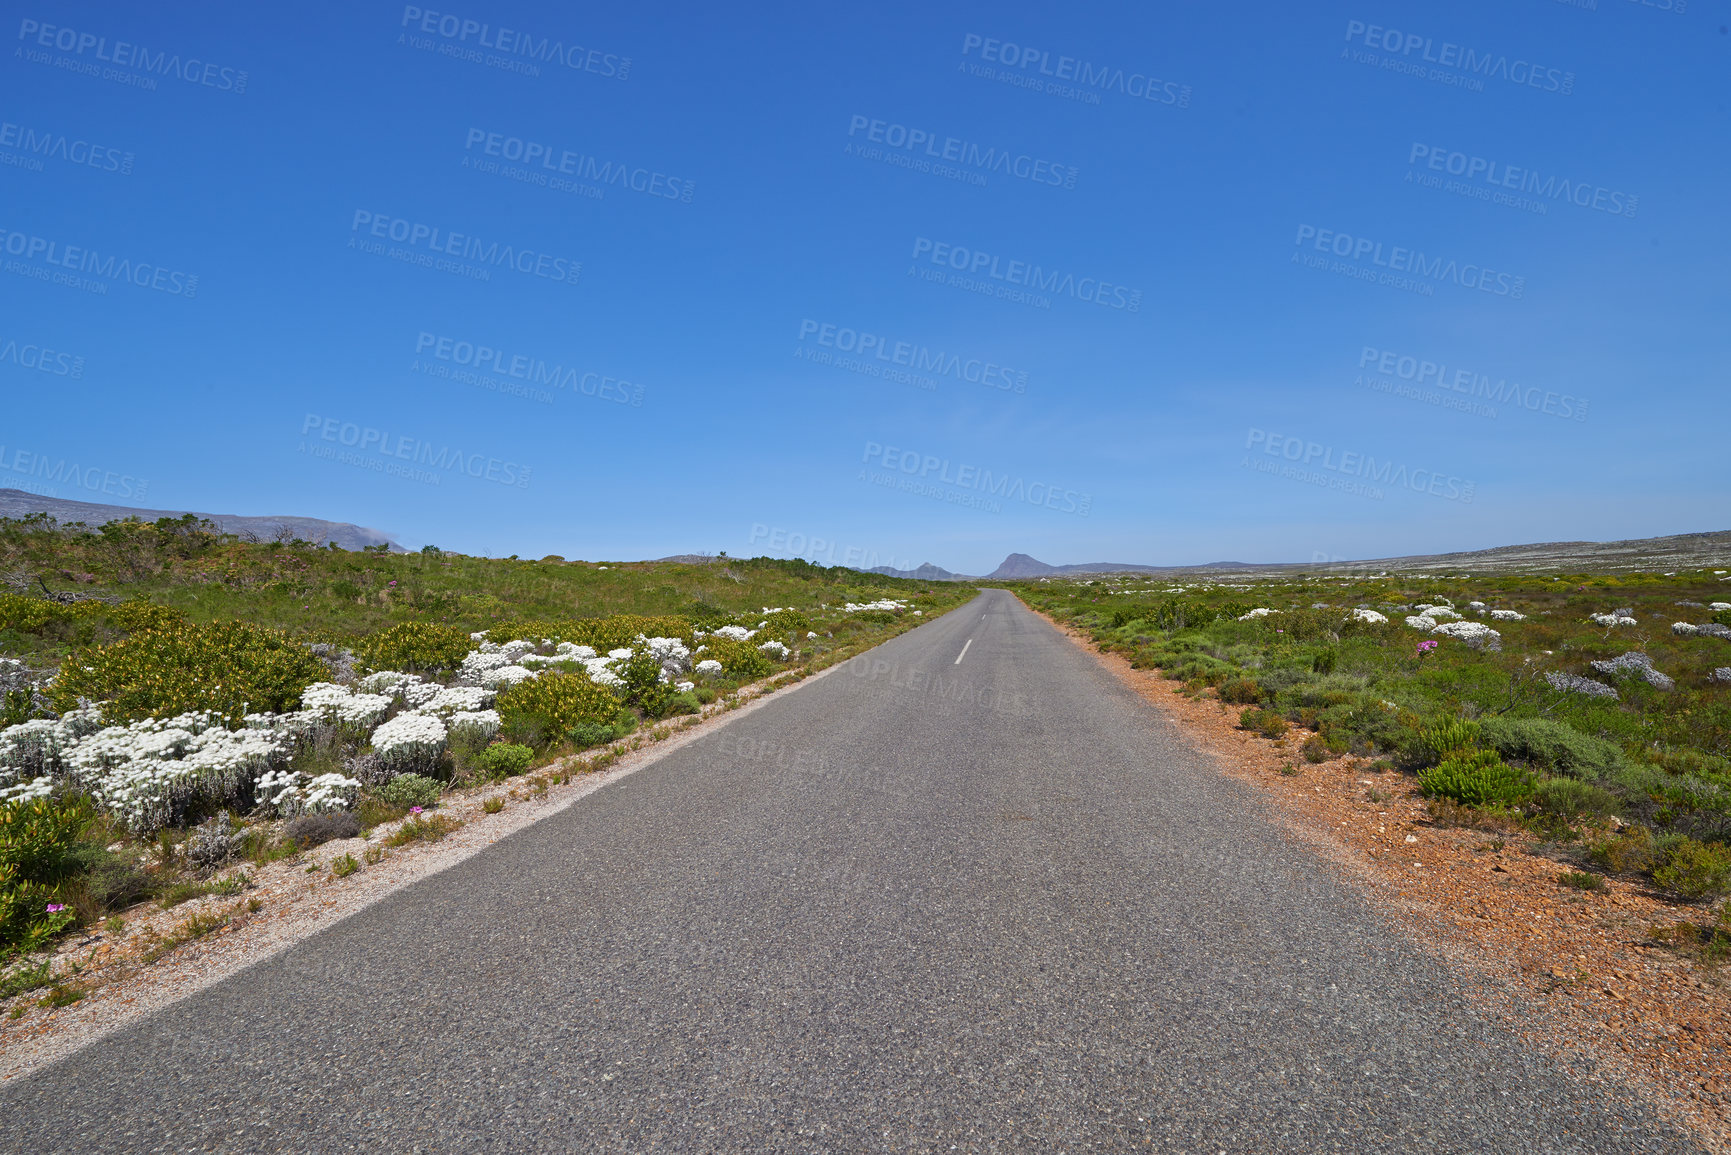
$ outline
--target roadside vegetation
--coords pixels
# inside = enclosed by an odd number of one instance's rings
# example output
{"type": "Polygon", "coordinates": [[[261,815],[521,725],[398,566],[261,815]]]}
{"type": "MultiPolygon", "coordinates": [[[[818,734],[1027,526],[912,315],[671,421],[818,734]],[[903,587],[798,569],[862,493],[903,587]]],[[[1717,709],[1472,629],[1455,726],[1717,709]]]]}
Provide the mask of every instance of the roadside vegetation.
{"type": "MultiPolygon", "coordinates": [[[[1709,904],[1731,891],[1731,577],[1722,569],[1667,574],[1546,576],[1308,575],[1288,580],[1220,581],[1181,585],[1134,576],[1017,583],[1017,592],[1030,606],[1089,633],[1097,645],[1238,712],[1239,726],[1295,748],[1294,764],[1319,763],[1350,753],[1415,776],[1437,822],[1530,833],[1568,867],[1565,885],[1591,890],[1608,875],[1635,881],[1678,902],[1709,904]]],[[[1721,922],[1710,915],[1692,940],[1717,943],[1721,922]]]]}
{"type": "MultiPolygon", "coordinates": [[[[37,956],[78,928],[123,930],[128,907],[243,895],[250,871],[334,840],[365,837],[385,822],[396,825],[362,856],[370,865],[390,846],[438,840],[459,825],[439,811],[449,791],[522,777],[543,791],[572,754],[603,748],[583,765],[605,765],[611,745],[666,736],[670,723],[764,679],[795,680],[973,597],[973,589],[765,558],[685,564],[467,558],[430,548],[414,555],[332,550],[297,541],[245,542],[190,518],[89,527],[37,517],[0,521],[0,997],[72,989],[37,956]]],[[[258,908],[245,902],[222,915],[203,905],[154,957],[258,908]]],[[[337,878],[364,870],[362,859],[345,853],[330,864],[337,878]]]]}

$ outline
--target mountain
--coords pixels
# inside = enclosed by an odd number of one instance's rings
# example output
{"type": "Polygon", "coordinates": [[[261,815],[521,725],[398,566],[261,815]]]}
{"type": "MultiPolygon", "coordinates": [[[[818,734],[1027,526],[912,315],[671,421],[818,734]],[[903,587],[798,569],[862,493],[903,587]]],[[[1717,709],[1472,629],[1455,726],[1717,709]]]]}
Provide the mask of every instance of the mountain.
{"type": "Polygon", "coordinates": [[[31,513],[45,513],[63,523],[82,522],[94,526],[128,518],[154,521],[160,518],[178,518],[188,513],[215,523],[225,532],[244,537],[251,535],[262,540],[272,540],[284,533],[288,539],[296,538],[322,545],[334,541],[340,548],[353,551],[367,546],[388,545],[392,551],[401,552],[402,548],[383,532],[352,524],[298,516],[252,516],[134,508],[42,496],[15,489],[0,488],[0,517],[19,518],[31,513]]]}
{"type": "Polygon", "coordinates": [[[1497,572],[1592,572],[1647,571],[1731,565],[1731,531],[1715,531],[1606,542],[1581,541],[1525,544],[1435,555],[1420,555],[1353,561],[1338,559],[1275,563],[1220,562],[1186,566],[1161,566],[1121,563],[1085,563],[1053,567],[1026,554],[1012,553],[985,580],[1018,580],[1079,574],[1125,572],[1172,574],[1238,573],[1312,571],[1355,572],[1427,570],[1497,572]]]}
{"type": "Polygon", "coordinates": [[[900,578],[908,578],[932,581],[958,581],[977,580],[967,576],[954,573],[928,562],[912,570],[902,570],[887,566],[872,567],[865,571],[900,578]]]}

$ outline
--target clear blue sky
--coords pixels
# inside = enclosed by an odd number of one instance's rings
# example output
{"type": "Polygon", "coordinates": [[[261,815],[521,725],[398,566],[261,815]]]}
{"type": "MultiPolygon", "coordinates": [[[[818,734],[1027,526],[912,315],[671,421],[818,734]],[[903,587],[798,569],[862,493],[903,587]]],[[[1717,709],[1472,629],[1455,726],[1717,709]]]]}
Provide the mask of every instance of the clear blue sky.
{"type": "Polygon", "coordinates": [[[1423,3],[758,6],[394,5],[14,5],[0,85],[1,484],[150,507],[321,516],[467,552],[628,559],[681,552],[804,553],[821,561],[920,562],[983,573],[1014,549],[1051,561],[1311,560],[1723,529],[1731,524],[1726,442],[1731,10],[1723,0],[1423,3]]]}

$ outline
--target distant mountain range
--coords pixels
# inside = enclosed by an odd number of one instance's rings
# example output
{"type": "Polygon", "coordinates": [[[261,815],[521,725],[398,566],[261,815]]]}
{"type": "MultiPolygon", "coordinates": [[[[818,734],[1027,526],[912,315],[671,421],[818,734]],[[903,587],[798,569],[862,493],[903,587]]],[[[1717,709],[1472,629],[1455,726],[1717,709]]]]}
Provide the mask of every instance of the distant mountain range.
{"type": "Polygon", "coordinates": [[[1176,566],[1099,562],[1053,566],[1023,553],[1012,553],[991,573],[982,578],[954,573],[928,562],[911,571],[879,566],[869,571],[897,577],[952,581],[1030,580],[1045,577],[1129,572],[1177,575],[1279,573],[1299,571],[1370,572],[1385,570],[1422,570],[1500,572],[1583,571],[1587,572],[1646,571],[1731,565],[1731,530],[1605,542],[1560,542],[1507,546],[1475,551],[1362,560],[1341,560],[1282,563],[1249,563],[1225,561],[1200,565],[1176,566]]]}
{"type": "Polygon", "coordinates": [[[217,525],[224,531],[244,538],[250,535],[261,540],[274,540],[281,534],[322,545],[334,541],[339,548],[354,551],[366,546],[387,545],[395,552],[403,549],[384,532],[352,524],[298,516],[252,516],[124,507],[43,496],[15,489],[0,488],[0,517],[19,518],[32,513],[46,513],[62,523],[82,522],[94,526],[128,518],[152,521],[165,517],[178,518],[190,512],[217,525]]]}

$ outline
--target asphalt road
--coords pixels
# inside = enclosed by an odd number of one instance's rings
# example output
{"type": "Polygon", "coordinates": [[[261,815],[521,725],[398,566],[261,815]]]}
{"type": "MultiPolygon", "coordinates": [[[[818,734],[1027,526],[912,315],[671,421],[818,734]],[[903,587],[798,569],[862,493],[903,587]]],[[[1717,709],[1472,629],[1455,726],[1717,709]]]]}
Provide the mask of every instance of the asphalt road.
{"type": "Polygon", "coordinates": [[[0,1091],[0,1149],[11,1151],[847,1151],[892,1150],[1453,1151],[1470,1152],[1691,1150],[1643,1110],[1604,1099],[1474,1016],[1445,975],[1273,827],[1248,791],[1212,771],[1157,714],[1005,592],[995,590],[465,861],[240,974],[0,1091]]]}

